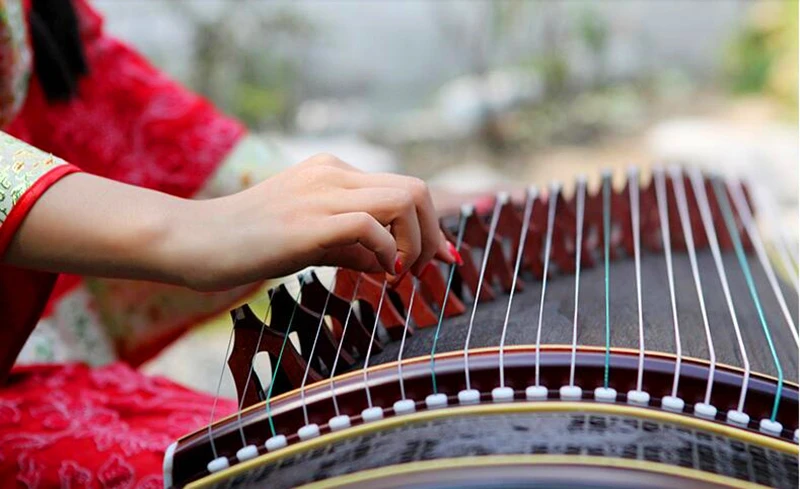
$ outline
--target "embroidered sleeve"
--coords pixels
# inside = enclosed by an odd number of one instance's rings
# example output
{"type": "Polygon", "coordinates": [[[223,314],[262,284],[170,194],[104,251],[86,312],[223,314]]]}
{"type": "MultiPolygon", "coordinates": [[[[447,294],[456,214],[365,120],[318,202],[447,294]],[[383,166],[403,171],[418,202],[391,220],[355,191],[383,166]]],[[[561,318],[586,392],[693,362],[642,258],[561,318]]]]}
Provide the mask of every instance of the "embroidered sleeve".
{"type": "Polygon", "coordinates": [[[14,233],[37,199],[48,187],[65,175],[79,170],[61,159],[37,149],[3,132],[0,132],[0,257],[4,253],[14,233]]]}
{"type": "Polygon", "coordinates": [[[27,38],[27,32],[23,9],[21,0],[0,0],[0,60],[3,60],[0,64],[0,128],[11,121],[18,111],[25,99],[31,72],[31,53],[27,38]]]}

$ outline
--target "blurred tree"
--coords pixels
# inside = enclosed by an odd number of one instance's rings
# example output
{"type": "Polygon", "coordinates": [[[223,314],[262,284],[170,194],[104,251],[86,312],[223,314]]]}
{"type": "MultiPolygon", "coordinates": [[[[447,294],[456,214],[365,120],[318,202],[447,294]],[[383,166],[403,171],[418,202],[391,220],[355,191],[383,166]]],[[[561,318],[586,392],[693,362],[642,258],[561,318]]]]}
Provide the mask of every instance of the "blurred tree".
{"type": "Polygon", "coordinates": [[[224,110],[238,117],[251,127],[258,129],[271,126],[289,129],[302,91],[301,76],[303,46],[312,39],[315,29],[304,17],[287,7],[277,7],[244,0],[231,0],[215,6],[204,2],[180,0],[172,0],[171,4],[189,24],[193,30],[192,59],[193,73],[190,82],[193,89],[212,99],[224,110]]]}
{"type": "Polygon", "coordinates": [[[607,20],[595,9],[591,7],[586,7],[581,10],[577,19],[577,29],[579,37],[592,56],[594,64],[594,70],[592,84],[595,86],[603,86],[606,82],[606,67],[605,58],[609,35],[609,28],[607,20]]]}
{"type": "MultiPolygon", "coordinates": [[[[507,47],[509,38],[514,34],[516,24],[526,17],[527,11],[534,3],[523,0],[486,0],[469,4],[469,8],[453,8],[463,4],[450,2],[432,2],[434,17],[446,43],[452,47],[453,55],[464,58],[462,65],[467,67],[467,76],[484,77],[493,68],[498,68],[497,63],[502,57],[498,55],[502,49],[507,47]]],[[[501,151],[507,146],[507,139],[498,115],[487,104],[483,107],[482,122],[478,132],[481,141],[492,150],[501,151]]]]}
{"type": "Polygon", "coordinates": [[[731,88],[738,93],[749,93],[762,92],[775,96],[784,103],[794,116],[798,114],[798,0],[788,0],[780,2],[758,2],[753,4],[747,23],[734,38],[726,54],[725,63],[726,71],[731,88]]]}

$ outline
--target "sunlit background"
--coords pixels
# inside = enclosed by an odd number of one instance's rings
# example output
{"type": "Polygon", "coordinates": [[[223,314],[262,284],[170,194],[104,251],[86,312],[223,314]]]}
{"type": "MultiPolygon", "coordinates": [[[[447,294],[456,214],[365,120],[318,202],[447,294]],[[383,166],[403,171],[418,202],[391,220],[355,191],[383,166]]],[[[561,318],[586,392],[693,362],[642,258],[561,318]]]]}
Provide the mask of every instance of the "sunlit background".
{"type": "MultiPolygon", "coordinates": [[[[797,235],[798,161],[798,5],[796,1],[685,0],[675,1],[620,0],[601,2],[569,1],[309,1],[305,2],[100,0],[95,3],[107,17],[107,30],[135,45],[160,68],[199,92],[283,149],[287,164],[325,150],[366,169],[400,171],[424,177],[437,187],[466,193],[544,183],[553,178],[568,181],[578,173],[595,174],[604,167],[614,168],[620,178],[626,166],[686,163],[746,177],[770,192],[780,205],[782,221],[789,235],[797,235]]],[[[180,381],[202,389],[215,389],[229,325],[205,328],[183,340],[145,368],[153,372],[167,372],[180,381]],[[210,360],[197,369],[198,355],[210,360]]]]}

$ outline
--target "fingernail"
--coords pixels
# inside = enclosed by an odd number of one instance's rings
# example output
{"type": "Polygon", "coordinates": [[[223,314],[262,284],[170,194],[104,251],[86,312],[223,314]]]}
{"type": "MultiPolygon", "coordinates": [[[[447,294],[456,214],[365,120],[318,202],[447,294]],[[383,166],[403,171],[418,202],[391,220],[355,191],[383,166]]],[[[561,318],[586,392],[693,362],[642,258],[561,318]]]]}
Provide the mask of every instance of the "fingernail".
{"type": "Polygon", "coordinates": [[[433,261],[429,261],[421,270],[419,275],[421,276],[425,274],[435,266],[434,262],[433,261]]]}
{"type": "Polygon", "coordinates": [[[401,261],[399,257],[397,257],[395,261],[394,270],[396,275],[397,275],[401,274],[403,270],[403,266],[401,261]]]}
{"type": "Polygon", "coordinates": [[[463,259],[458,251],[454,245],[449,241],[447,243],[448,250],[450,254],[453,259],[459,266],[463,265],[463,259]]]}

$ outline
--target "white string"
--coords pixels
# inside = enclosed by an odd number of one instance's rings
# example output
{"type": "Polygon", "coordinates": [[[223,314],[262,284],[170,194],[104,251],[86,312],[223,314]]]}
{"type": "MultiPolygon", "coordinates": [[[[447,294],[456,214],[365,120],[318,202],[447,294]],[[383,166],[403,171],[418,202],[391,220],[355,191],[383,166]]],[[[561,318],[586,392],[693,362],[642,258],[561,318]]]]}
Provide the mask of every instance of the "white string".
{"type": "Polygon", "coordinates": [[[403,334],[401,340],[397,361],[398,365],[398,376],[400,384],[401,397],[402,401],[406,399],[406,395],[402,367],[402,359],[407,335],[409,328],[409,323],[414,302],[414,299],[416,295],[419,281],[417,278],[412,276],[413,284],[407,312],[405,320],[403,334]]]}
{"type": "Polygon", "coordinates": [[[677,203],[681,225],[689,256],[691,268],[702,316],[709,356],[709,374],[704,399],[704,404],[710,404],[710,400],[716,367],[716,354],[710,329],[698,267],[685,190],[683,180],[683,174],[680,168],[672,167],[670,171],[677,203]]]}
{"type": "Polygon", "coordinates": [[[704,180],[699,170],[695,169],[689,171],[690,178],[706,234],[708,238],[711,250],[716,266],[737,340],[740,354],[743,359],[744,375],[737,410],[743,411],[750,374],[750,364],[745,345],[741,333],[726,275],[717,238],[708,198],[705,189],[704,180]]]}
{"type": "Polygon", "coordinates": [[[232,342],[234,335],[234,327],[232,326],[227,345],[226,352],[222,365],[214,399],[212,406],[209,424],[208,425],[208,435],[211,445],[214,460],[218,458],[218,453],[216,447],[214,438],[212,434],[212,428],[214,416],[218,401],[225,370],[226,360],[230,357],[232,342]]]}
{"type": "Polygon", "coordinates": [[[579,298],[580,280],[583,233],[584,212],[586,187],[586,180],[582,175],[577,179],[576,192],[576,241],[575,245],[576,261],[575,286],[573,324],[571,351],[570,372],[569,386],[574,387],[576,364],[577,345],[578,315],[579,298]]]}
{"type": "Polygon", "coordinates": [[[272,300],[270,300],[260,328],[258,338],[254,348],[254,353],[251,359],[247,377],[246,380],[239,404],[237,414],[237,422],[243,446],[247,445],[246,439],[243,428],[242,419],[241,420],[245,395],[249,386],[251,378],[255,368],[254,361],[261,343],[266,326],[266,322],[272,307],[272,300]]]}
{"type": "Polygon", "coordinates": [[[356,300],[358,290],[363,276],[359,274],[356,281],[345,322],[342,329],[342,333],[338,344],[336,356],[334,360],[333,365],[330,370],[330,378],[329,383],[331,396],[333,403],[336,416],[340,416],[341,414],[335,390],[335,380],[334,380],[345,337],[350,319],[354,308],[354,303],[356,300]]]}
{"type": "Polygon", "coordinates": [[[372,330],[370,342],[365,359],[363,370],[363,379],[369,409],[373,407],[373,406],[370,388],[368,382],[368,375],[367,371],[377,329],[381,310],[383,305],[387,287],[387,280],[384,280],[378,306],[375,312],[375,323],[372,330]]]}
{"type": "Polygon", "coordinates": [[[633,233],[637,299],[638,317],[639,348],[637,382],[637,391],[642,391],[645,346],[644,339],[644,333],[641,278],[641,254],[640,243],[641,239],[640,218],[639,191],[639,175],[637,169],[631,169],[629,175],[629,196],[631,211],[632,229],[633,233]]]}
{"type": "Polygon", "coordinates": [[[300,389],[300,396],[305,425],[309,425],[309,421],[307,405],[305,397],[305,389],[309,373],[320,334],[325,323],[325,318],[330,298],[335,284],[336,276],[335,273],[327,292],[326,297],[315,336],[309,355],[309,359],[306,366],[300,389]]]}
{"type": "Polygon", "coordinates": [[[676,360],[671,397],[677,397],[682,359],[682,351],[679,322],[678,318],[672,257],[670,229],[669,228],[669,217],[667,205],[665,178],[663,169],[659,168],[654,171],[655,186],[659,215],[659,221],[664,249],[673,320],[673,325],[676,350],[676,360]]]}
{"type": "Polygon", "coordinates": [[[553,183],[550,187],[550,192],[548,208],[548,216],[543,274],[542,289],[539,310],[535,352],[535,386],[540,386],[540,353],[541,337],[544,306],[546,291],[551,250],[552,238],[556,208],[559,195],[561,191],[561,185],[557,183],[553,183]]]}
{"type": "Polygon", "coordinates": [[[469,368],[469,346],[477,308],[490,253],[498,222],[503,199],[497,196],[490,224],[490,228],[487,235],[487,239],[485,248],[478,282],[467,332],[463,352],[466,389],[470,391],[471,387],[469,368]]]}
{"type": "Polygon", "coordinates": [[[771,263],[765,249],[759,233],[755,226],[755,222],[743,191],[740,184],[734,180],[728,179],[727,186],[732,196],[734,205],[750,240],[754,247],[760,263],[766,274],[771,287],[775,295],[790,331],[797,345],[800,346],[798,339],[798,331],[791,313],[788,308],[783,294],[771,263]]]}
{"type": "Polygon", "coordinates": [[[800,284],[798,281],[798,271],[788,250],[784,234],[780,226],[774,226],[777,221],[778,217],[772,200],[764,196],[757,200],[760,214],[765,216],[770,224],[770,233],[772,236],[771,240],[780,260],[785,273],[788,277],[795,291],[800,291],[800,284]]]}
{"type": "Polygon", "coordinates": [[[508,324],[509,323],[511,307],[521,264],[524,253],[525,245],[530,223],[533,205],[538,193],[536,188],[530,187],[526,194],[526,200],[516,260],[510,293],[499,346],[499,383],[500,387],[505,387],[504,350],[508,324]]]}

